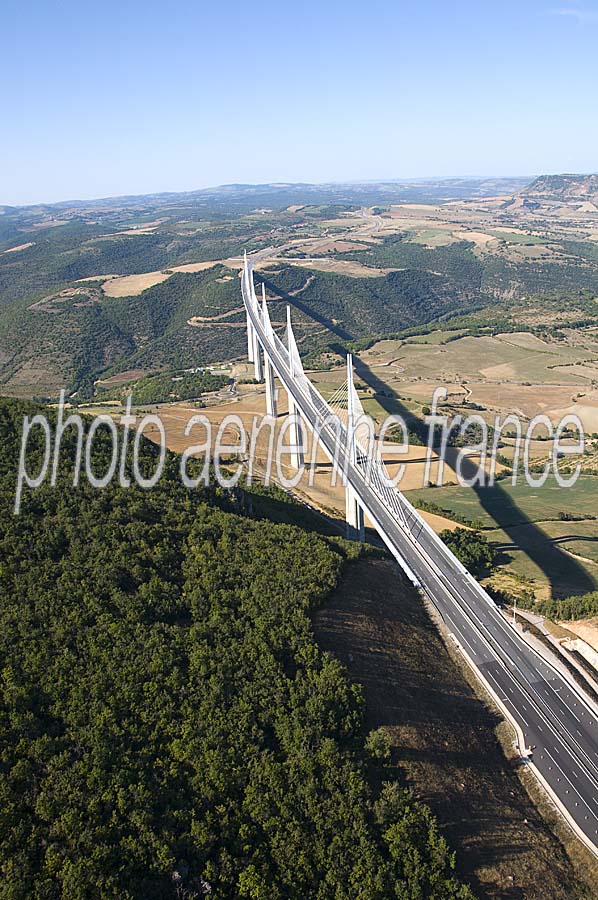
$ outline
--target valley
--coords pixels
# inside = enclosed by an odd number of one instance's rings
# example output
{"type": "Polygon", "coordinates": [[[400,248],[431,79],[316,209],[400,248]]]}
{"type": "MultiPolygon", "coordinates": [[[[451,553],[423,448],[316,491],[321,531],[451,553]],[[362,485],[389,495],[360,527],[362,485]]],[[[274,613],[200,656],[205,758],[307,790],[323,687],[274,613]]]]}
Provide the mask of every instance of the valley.
{"type": "MultiPolygon", "coordinates": [[[[585,647],[598,648],[598,228],[598,210],[584,193],[548,195],[541,179],[539,184],[470,184],[458,188],[449,184],[259,188],[188,197],[150,198],[52,210],[4,211],[0,272],[0,393],[12,398],[53,404],[64,388],[69,407],[88,414],[106,413],[119,421],[130,396],[135,414],[156,413],[165,427],[168,448],[179,455],[191,443],[185,429],[200,410],[216,430],[228,414],[238,415],[248,433],[266,409],[265,390],[248,362],[245,313],[240,301],[239,277],[245,251],[251,256],[257,284],[263,281],[273,327],[283,339],[288,305],[307,376],[326,398],[335,394],[346,378],[345,353],[352,352],[358,397],[378,430],[390,413],[404,419],[411,439],[407,453],[389,435],[382,454],[391,476],[405,466],[400,488],[442,539],[465,530],[490,545],[494,562],[481,580],[503,606],[543,617],[543,626],[562,644],[581,638],[585,647]],[[561,488],[551,475],[542,489],[510,479],[521,460],[515,435],[501,434],[493,484],[464,488],[457,483],[457,469],[488,478],[491,464],[472,443],[450,445],[441,466],[437,446],[427,452],[428,417],[436,388],[447,391],[438,412],[449,417],[475,414],[490,429],[514,412],[526,429],[539,414],[556,427],[565,415],[577,415],[587,435],[583,453],[557,463],[561,472],[578,463],[582,472],[574,488],[561,488]]],[[[326,608],[316,617],[316,637],[336,652],[367,692],[369,724],[386,728],[395,772],[447,822],[449,786],[436,761],[423,762],[421,741],[448,741],[433,703],[429,707],[430,725],[420,732],[404,715],[400,720],[368,694],[369,667],[353,662],[364,640],[388,656],[391,648],[380,645],[377,617],[392,618],[390,595],[368,622],[356,620],[351,591],[344,589],[335,621],[328,623],[326,608]]],[[[228,465],[243,465],[244,515],[309,526],[335,540],[344,532],[345,492],[341,484],[330,485],[330,462],[317,450],[287,504],[278,502],[276,470],[265,490],[268,444],[262,434],[250,466],[247,454],[232,455],[228,465]]],[[[561,883],[580,878],[587,861],[551,823],[570,853],[549,862],[551,835],[536,819],[525,839],[515,821],[527,803],[515,778],[511,804],[495,827],[509,840],[539,848],[538,878],[557,868],[561,883]]],[[[505,848],[506,867],[474,834],[450,824],[451,843],[468,855],[457,871],[485,897],[508,896],[513,854],[505,848]]],[[[463,807],[487,817],[480,792],[505,789],[480,772],[463,807]]],[[[549,447],[540,429],[530,444],[530,466],[539,473],[549,461],[549,447]]],[[[482,720],[475,740],[502,759],[493,737],[494,723],[482,720]]],[[[407,646],[419,642],[413,621],[393,624],[407,646]]],[[[360,565],[376,585],[385,564],[362,561],[360,565]]],[[[286,421],[286,394],[280,390],[276,438],[286,421]]],[[[534,896],[525,863],[516,872],[527,896],[534,896]]],[[[472,764],[465,761],[453,777],[468,780],[472,764]]],[[[281,466],[288,478],[294,473],[288,453],[281,466]]],[[[366,518],[367,541],[380,545],[366,518]]],[[[234,427],[223,435],[233,445],[238,436],[234,427]]],[[[160,433],[149,429],[144,436],[156,442],[160,433]]]]}

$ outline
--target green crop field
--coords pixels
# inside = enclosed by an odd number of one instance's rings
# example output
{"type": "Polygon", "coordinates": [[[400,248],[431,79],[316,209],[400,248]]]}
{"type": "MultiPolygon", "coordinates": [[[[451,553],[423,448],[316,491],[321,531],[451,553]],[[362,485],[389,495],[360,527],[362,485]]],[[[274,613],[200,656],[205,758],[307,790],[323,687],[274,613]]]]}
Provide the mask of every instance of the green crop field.
{"type": "MultiPolygon", "coordinates": [[[[405,376],[432,378],[436,377],[485,378],[490,380],[523,381],[537,383],[556,382],[569,384],[582,383],[580,376],[560,369],[588,358],[588,351],[584,348],[577,348],[567,345],[547,345],[538,340],[531,346],[521,346],[511,341],[511,335],[503,337],[462,337],[448,343],[425,341],[397,345],[395,364],[402,366],[405,376]]],[[[384,351],[389,346],[384,341],[384,351]]]]}
{"type": "MultiPolygon", "coordinates": [[[[408,499],[431,501],[464,517],[482,521],[486,527],[492,527],[496,524],[507,527],[559,518],[559,514],[566,513],[587,518],[598,515],[598,477],[581,475],[573,487],[561,488],[553,477],[549,478],[541,489],[532,487],[521,477],[515,486],[508,480],[500,480],[491,488],[473,488],[454,485],[416,490],[407,492],[408,499]]],[[[595,526],[598,534],[598,518],[595,526]]]]}

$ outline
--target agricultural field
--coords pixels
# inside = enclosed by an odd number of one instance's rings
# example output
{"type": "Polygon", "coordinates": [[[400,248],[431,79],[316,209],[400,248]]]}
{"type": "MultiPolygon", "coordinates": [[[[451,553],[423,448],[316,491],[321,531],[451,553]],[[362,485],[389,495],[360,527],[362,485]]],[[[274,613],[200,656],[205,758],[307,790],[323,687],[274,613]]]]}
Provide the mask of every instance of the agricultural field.
{"type": "Polygon", "coordinates": [[[449,518],[455,515],[471,521],[479,522],[487,539],[494,544],[499,553],[499,576],[505,573],[514,576],[510,589],[517,594],[519,590],[533,591],[540,599],[588,593],[598,588],[598,478],[581,475],[575,485],[567,488],[560,487],[552,477],[540,488],[533,488],[521,479],[515,486],[505,477],[492,487],[472,489],[455,484],[409,491],[405,494],[412,502],[425,501],[441,508],[449,518]]]}
{"type": "Polygon", "coordinates": [[[476,381],[521,384],[587,385],[598,379],[598,347],[574,346],[568,343],[550,344],[528,333],[490,336],[457,336],[448,341],[439,337],[434,342],[421,339],[409,339],[403,342],[382,342],[362,354],[361,358],[366,363],[390,368],[391,372],[407,379],[434,379],[441,382],[476,381]],[[593,354],[593,359],[588,362],[588,354],[593,354]]]}
{"type": "Polygon", "coordinates": [[[587,519],[598,517],[598,478],[581,475],[572,487],[562,487],[550,476],[542,487],[531,487],[522,477],[514,486],[508,478],[498,481],[494,487],[470,489],[454,483],[421,491],[412,491],[407,494],[410,500],[425,497],[467,518],[479,520],[487,528],[498,522],[504,527],[518,526],[532,522],[545,522],[551,520],[558,520],[561,514],[570,514],[587,519]]]}
{"type": "Polygon", "coordinates": [[[231,361],[242,356],[236,277],[244,250],[253,254],[257,277],[264,280],[278,316],[284,321],[284,304],[292,305],[303,353],[320,362],[349,345],[411,331],[414,343],[426,345],[420,355],[408,347],[394,369],[422,377],[571,384],[598,382],[596,333],[593,346],[582,336],[577,351],[542,345],[543,335],[531,335],[527,363],[512,344],[517,323],[534,329],[584,321],[584,329],[595,325],[598,311],[593,295],[598,274],[598,214],[586,203],[526,199],[520,192],[525,183],[512,180],[485,182],[442,183],[353,186],[275,186],[123,200],[119,202],[5,211],[0,232],[0,390],[16,396],[52,398],[60,385],[88,400],[94,382],[132,368],[160,369],[231,361]],[[486,328],[492,321],[489,342],[469,346],[472,330],[486,328]],[[486,196],[492,185],[505,187],[496,197],[486,196]],[[156,315],[157,304],[167,306],[167,315],[156,315]],[[215,287],[227,287],[214,304],[215,287]],[[500,335],[501,318],[510,336],[500,335]],[[412,333],[424,326],[427,336],[412,333]]]}
{"type": "MultiPolygon", "coordinates": [[[[480,414],[488,424],[516,412],[525,428],[534,415],[545,414],[556,424],[564,415],[578,415],[587,434],[598,434],[598,213],[584,202],[527,195],[522,184],[506,183],[471,187],[444,182],[436,185],[382,185],[314,188],[286,186],[123,201],[122,205],[15,211],[3,215],[0,251],[0,392],[15,396],[54,399],[63,386],[75,404],[103,404],[114,413],[133,379],[184,371],[226,364],[237,383],[234,392],[217,392],[202,399],[215,422],[230,409],[249,419],[264,407],[263,388],[239,383],[253,375],[246,363],[246,335],[238,281],[243,252],[253,253],[256,282],[264,281],[274,327],[283,336],[288,304],[306,369],[326,397],[344,381],[346,351],[353,352],[357,385],[365,410],[380,427],[389,413],[405,417],[413,444],[403,459],[391,442],[384,451],[391,474],[404,462],[403,488],[448,513],[425,513],[436,528],[456,527],[451,515],[480,520],[502,550],[502,569],[542,590],[561,593],[594,579],[593,522],[589,519],[577,530],[557,519],[570,503],[590,517],[597,497],[591,472],[598,472],[598,442],[590,440],[581,461],[585,477],[567,499],[548,487],[537,496],[504,480],[485,501],[469,489],[425,487],[424,419],[436,388],[444,387],[448,396],[439,411],[450,415],[480,414]],[[569,562],[564,576],[537,566],[541,546],[558,546],[560,563],[569,562]]],[[[159,404],[173,446],[180,445],[185,422],[198,404],[177,402],[171,390],[146,395],[172,401],[159,404]]],[[[325,466],[322,459],[312,487],[297,486],[305,501],[342,516],[343,493],[325,486],[325,466]]],[[[516,449],[509,437],[502,439],[497,472],[507,476],[516,449]]],[[[542,465],[549,454],[545,440],[531,443],[531,462],[542,465]]],[[[455,480],[456,450],[450,449],[444,479],[455,480]]],[[[467,460],[471,471],[482,461],[473,453],[467,460]]],[[[432,481],[439,470],[433,460],[432,481]]]]}

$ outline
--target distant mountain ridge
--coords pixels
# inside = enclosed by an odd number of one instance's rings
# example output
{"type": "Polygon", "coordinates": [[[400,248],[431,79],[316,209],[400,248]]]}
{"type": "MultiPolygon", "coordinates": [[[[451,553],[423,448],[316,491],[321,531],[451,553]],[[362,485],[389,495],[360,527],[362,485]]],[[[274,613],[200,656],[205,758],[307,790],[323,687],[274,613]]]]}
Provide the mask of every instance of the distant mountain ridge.
{"type": "Polygon", "coordinates": [[[14,206],[0,203],[0,214],[33,215],[56,210],[81,210],[124,209],[150,206],[155,209],[159,207],[203,202],[226,203],[232,198],[241,201],[255,198],[257,205],[265,203],[275,206],[283,206],[297,198],[305,202],[362,202],[367,205],[383,202],[440,202],[444,200],[471,197],[486,197],[517,192],[528,184],[531,178],[519,176],[506,177],[453,177],[375,180],[349,182],[297,183],[283,182],[256,184],[233,183],[181,192],[158,192],[104,197],[86,200],[70,200],[14,206]]]}
{"type": "Polygon", "coordinates": [[[577,200],[593,202],[598,201],[598,174],[581,175],[577,174],[563,174],[559,175],[543,175],[537,178],[529,185],[522,190],[520,194],[531,197],[560,200],[577,200]]]}

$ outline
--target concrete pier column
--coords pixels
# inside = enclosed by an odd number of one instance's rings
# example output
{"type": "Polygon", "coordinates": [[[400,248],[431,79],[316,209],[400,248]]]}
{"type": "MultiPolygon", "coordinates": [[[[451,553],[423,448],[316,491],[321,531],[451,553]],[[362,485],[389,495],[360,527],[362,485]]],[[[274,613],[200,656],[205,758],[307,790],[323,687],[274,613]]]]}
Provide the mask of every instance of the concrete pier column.
{"type": "Polygon", "coordinates": [[[255,373],[255,379],[259,382],[263,381],[262,351],[257,333],[255,329],[252,329],[254,338],[253,345],[253,358],[255,373]]]}
{"type": "MultiPolygon", "coordinates": [[[[365,537],[364,511],[353,489],[347,483],[346,490],[346,510],[347,538],[363,541],[365,537]]],[[[355,390],[353,380],[352,355],[347,354],[347,439],[349,443],[347,449],[351,463],[356,466],[357,458],[357,453],[355,429],[355,390]]]]}
{"type": "Polygon", "coordinates": [[[247,353],[249,362],[254,362],[254,353],[255,333],[248,313],[247,315],[247,353]]]}
{"type": "Polygon", "coordinates": [[[277,392],[275,386],[273,366],[265,353],[264,361],[266,390],[266,403],[267,415],[276,418],[278,413],[277,408],[277,392]]]}
{"type": "Polygon", "coordinates": [[[291,419],[291,423],[289,427],[289,437],[291,448],[291,463],[294,468],[298,469],[304,465],[303,431],[299,414],[298,408],[291,394],[287,392],[288,396],[288,414],[291,419]]]}
{"type": "Polygon", "coordinates": [[[348,484],[345,491],[346,495],[346,532],[348,540],[358,540],[363,542],[365,539],[365,526],[363,509],[355,493],[348,484]]]}

